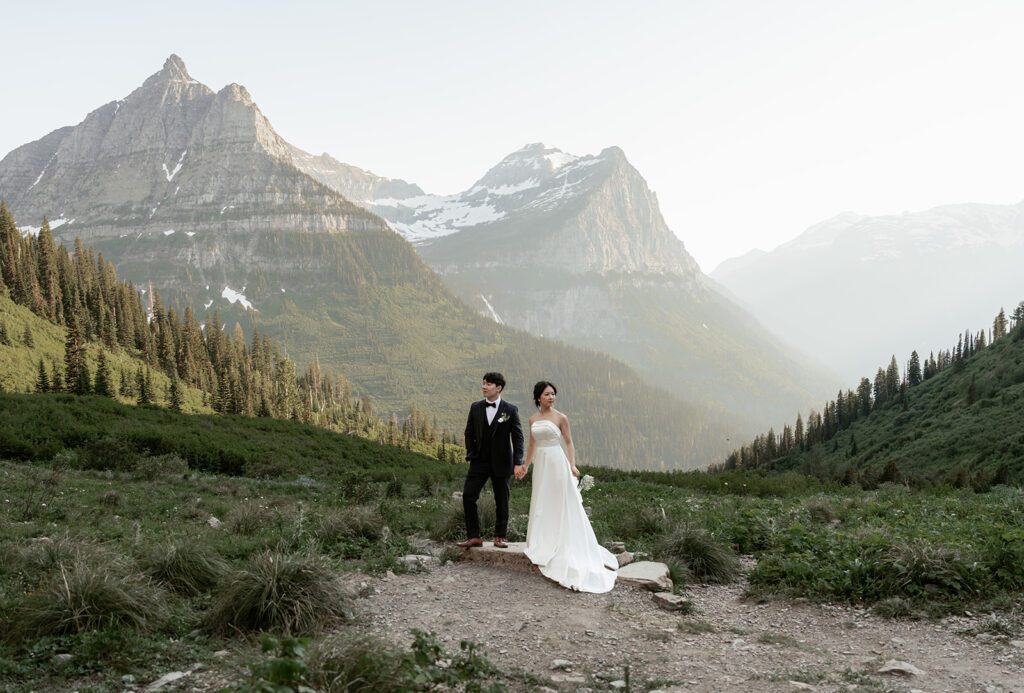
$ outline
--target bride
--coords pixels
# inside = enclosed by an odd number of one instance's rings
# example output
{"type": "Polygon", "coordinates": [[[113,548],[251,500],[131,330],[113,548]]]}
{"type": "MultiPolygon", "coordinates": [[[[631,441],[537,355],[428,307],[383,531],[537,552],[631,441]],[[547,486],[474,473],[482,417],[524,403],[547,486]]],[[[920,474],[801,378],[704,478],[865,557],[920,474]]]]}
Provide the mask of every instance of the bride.
{"type": "Polygon", "coordinates": [[[525,554],[536,565],[540,566],[543,575],[572,590],[596,593],[608,592],[613,588],[618,564],[613,555],[598,543],[582,504],[582,499],[575,481],[580,474],[575,465],[575,452],[567,417],[553,408],[558,389],[551,382],[541,381],[534,386],[534,401],[540,412],[530,417],[530,437],[525,462],[516,472],[517,479],[524,478],[531,464],[535,462],[525,554]]]}

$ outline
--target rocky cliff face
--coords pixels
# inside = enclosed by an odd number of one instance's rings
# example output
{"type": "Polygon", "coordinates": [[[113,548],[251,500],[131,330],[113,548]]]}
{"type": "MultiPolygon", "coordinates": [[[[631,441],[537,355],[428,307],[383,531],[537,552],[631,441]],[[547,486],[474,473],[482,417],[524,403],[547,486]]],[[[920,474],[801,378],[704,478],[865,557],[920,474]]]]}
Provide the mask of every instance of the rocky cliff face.
{"type": "Polygon", "coordinates": [[[300,228],[315,232],[340,232],[352,228],[383,227],[379,221],[306,176],[297,175],[288,145],[277,135],[242,85],[231,84],[216,93],[190,77],[179,57],[171,55],[162,69],[126,98],[99,107],[74,128],[64,128],[12,152],[0,162],[0,190],[20,219],[35,225],[46,214],[61,236],[79,235],[89,243],[133,234],[140,239],[159,238],[171,232],[199,237],[209,233],[249,233],[280,228],[300,228]]]}

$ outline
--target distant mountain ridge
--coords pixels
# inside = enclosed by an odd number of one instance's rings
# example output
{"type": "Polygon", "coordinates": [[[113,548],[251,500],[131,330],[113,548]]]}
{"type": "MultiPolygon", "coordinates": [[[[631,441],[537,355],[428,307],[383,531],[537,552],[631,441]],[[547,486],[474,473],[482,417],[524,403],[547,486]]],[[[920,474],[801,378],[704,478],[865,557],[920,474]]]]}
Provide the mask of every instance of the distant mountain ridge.
{"type": "Polygon", "coordinates": [[[463,300],[493,321],[614,355],[639,370],[648,380],[706,404],[751,432],[759,428],[755,422],[780,421],[832,391],[834,381],[759,327],[756,319],[722,293],[714,282],[709,281],[662,217],[656,197],[619,147],[610,147],[593,156],[576,156],[543,144],[529,144],[503,158],[466,191],[452,195],[416,195],[405,199],[377,197],[365,203],[414,244],[424,259],[463,300]]]}
{"type": "Polygon", "coordinates": [[[976,315],[994,305],[1015,306],[1024,287],[1019,270],[1024,262],[1024,203],[1013,205],[964,204],[943,206],[921,212],[872,217],[847,212],[815,225],[796,238],[763,255],[724,262],[710,275],[762,318],[765,325],[831,363],[848,380],[871,375],[877,365],[895,354],[924,353],[943,344],[952,329],[972,326],[976,315]]]}
{"type": "Polygon", "coordinates": [[[594,350],[573,348],[500,326],[464,306],[425,265],[411,245],[379,218],[299,167],[319,167],[323,180],[346,181],[363,195],[418,193],[418,189],[305,154],[280,138],[243,87],[233,84],[216,93],[190,77],[181,59],[172,55],[160,70],[127,97],[96,109],[77,126],[61,129],[17,149],[0,160],[0,197],[7,200],[19,224],[38,224],[45,215],[52,219],[55,237],[66,243],[77,236],[117,266],[118,274],[141,288],[154,284],[167,304],[190,305],[199,317],[217,308],[229,326],[236,320],[276,339],[300,366],[318,360],[347,374],[359,394],[370,394],[376,413],[403,412],[412,405],[436,413],[443,428],[460,431],[468,402],[478,396],[479,376],[487,370],[501,369],[510,380],[509,399],[528,404],[530,383],[541,376],[558,382],[573,413],[583,461],[629,468],[670,469],[705,465],[724,449],[734,427],[713,412],[644,382],[627,366],[594,350]],[[672,421],[658,419],[656,402],[670,402],[672,421]]]}

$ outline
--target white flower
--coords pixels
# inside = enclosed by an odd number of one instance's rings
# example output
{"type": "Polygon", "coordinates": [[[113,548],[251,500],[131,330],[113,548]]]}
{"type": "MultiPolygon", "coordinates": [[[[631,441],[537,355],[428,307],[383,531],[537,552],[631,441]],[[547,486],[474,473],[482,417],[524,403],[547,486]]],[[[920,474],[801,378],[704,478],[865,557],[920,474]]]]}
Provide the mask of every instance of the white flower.
{"type": "Polygon", "coordinates": [[[589,474],[583,476],[580,480],[578,485],[578,489],[582,492],[589,491],[595,485],[595,481],[593,477],[589,474]]]}

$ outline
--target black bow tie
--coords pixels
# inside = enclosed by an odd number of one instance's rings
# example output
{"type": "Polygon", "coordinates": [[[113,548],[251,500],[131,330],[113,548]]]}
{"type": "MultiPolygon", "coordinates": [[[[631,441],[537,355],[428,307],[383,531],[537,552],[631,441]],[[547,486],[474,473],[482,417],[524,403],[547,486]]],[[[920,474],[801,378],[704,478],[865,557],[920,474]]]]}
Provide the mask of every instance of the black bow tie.
{"type": "Polygon", "coordinates": [[[492,408],[492,407],[496,408],[496,402],[489,402],[485,401],[485,408],[492,408]]]}

